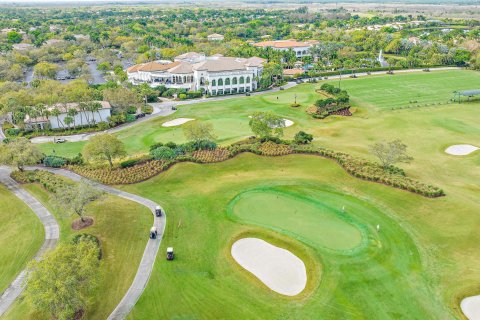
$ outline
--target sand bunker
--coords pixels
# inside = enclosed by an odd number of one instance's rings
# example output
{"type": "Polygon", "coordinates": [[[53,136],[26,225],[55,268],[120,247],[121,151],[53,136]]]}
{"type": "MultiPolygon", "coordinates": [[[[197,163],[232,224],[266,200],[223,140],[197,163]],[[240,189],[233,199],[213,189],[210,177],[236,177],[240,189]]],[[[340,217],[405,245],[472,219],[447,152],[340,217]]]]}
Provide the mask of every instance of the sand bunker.
{"type": "Polygon", "coordinates": [[[480,319],[480,295],[469,297],[468,297],[462,300],[461,303],[461,309],[465,316],[470,320],[476,320],[480,319]]]}
{"type": "Polygon", "coordinates": [[[472,145],[464,144],[460,144],[462,145],[453,145],[449,147],[444,151],[449,154],[454,155],[460,156],[467,155],[475,151],[480,149],[480,148],[477,147],[472,145]]]}
{"type": "MultiPolygon", "coordinates": [[[[284,121],[285,127],[289,127],[293,125],[295,123],[291,120],[287,119],[283,119],[284,121]]],[[[249,116],[250,119],[252,116],[249,116]]]]}
{"type": "Polygon", "coordinates": [[[169,121],[166,122],[162,124],[163,127],[167,127],[178,126],[190,121],[192,121],[195,119],[187,118],[179,118],[169,121]]]}
{"type": "Polygon", "coordinates": [[[306,269],[303,261],[287,250],[274,246],[263,240],[255,238],[244,238],[237,241],[232,245],[231,252],[234,259],[244,268],[254,275],[267,286],[274,291],[283,295],[294,296],[302,292],[306,285],[307,278],[306,273],[306,269]]]}

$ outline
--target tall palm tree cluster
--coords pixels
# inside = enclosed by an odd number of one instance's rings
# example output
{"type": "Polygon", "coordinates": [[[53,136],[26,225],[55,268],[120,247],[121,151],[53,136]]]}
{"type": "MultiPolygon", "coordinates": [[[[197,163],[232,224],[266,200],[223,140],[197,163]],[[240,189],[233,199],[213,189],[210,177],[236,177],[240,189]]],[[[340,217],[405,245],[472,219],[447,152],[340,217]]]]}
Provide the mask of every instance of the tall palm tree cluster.
{"type": "MultiPolygon", "coordinates": [[[[96,125],[95,113],[97,113],[100,119],[100,122],[105,121],[102,118],[100,111],[102,107],[101,103],[96,101],[91,102],[82,102],[74,106],[67,104],[57,104],[48,108],[45,104],[39,104],[32,106],[28,106],[19,111],[13,116],[16,123],[22,126],[25,116],[27,115],[32,119],[39,118],[43,118],[47,120],[54,116],[62,129],[76,129],[77,127],[94,126],[96,125]],[[59,115],[66,113],[66,116],[61,119],[59,115]],[[77,123],[78,115],[80,115],[80,122],[77,123]]],[[[44,131],[49,128],[42,126],[41,128],[35,125],[34,130],[36,131],[40,130],[44,131]]]]}

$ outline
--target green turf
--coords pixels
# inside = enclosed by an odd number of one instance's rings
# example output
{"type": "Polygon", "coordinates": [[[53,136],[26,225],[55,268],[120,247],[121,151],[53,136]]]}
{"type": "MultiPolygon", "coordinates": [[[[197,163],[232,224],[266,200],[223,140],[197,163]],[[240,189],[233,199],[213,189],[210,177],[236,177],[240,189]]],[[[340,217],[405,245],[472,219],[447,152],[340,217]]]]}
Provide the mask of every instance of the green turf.
{"type": "Polygon", "coordinates": [[[146,182],[124,188],[155,200],[165,206],[169,214],[165,239],[149,285],[131,315],[133,319],[165,318],[170,319],[252,318],[285,319],[443,319],[460,318],[459,302],[465,295],[480,294],[478,259],[480,194],[480,151],[464,157],[450,156],[443,151],[453,143],[479,145],[480,127],[478,123],[480,103],[445,104],[450,98],[453,90],[480,88],[478,72],[462,71],[399,74],[342,80],[342,84],[350,93],[355,112],[352,117],[330,117],[324,120],[314,120],[306,114],[304,108],[318,97],[313,90],[321,85],[306,84],[278,93],[252,97],[180,107],[178,112],[171,116],[146,122],[120,133],[130,151],[145,151],[152,142],[169,140],[171,135],[182,141],[181,129],[160,127],[163,122],[180,116],[211,121],[220,133],[219,141],[227,143],[251,134],[245,130],[249,114],[256,110],[271,110],[295,122],[294,126],[285,130],[287,139],[300,129],[315,135],[314,144],[373,160],[369,146],[380,140],[402,139],[414,159],[411,164],[400,164],[409,176],[442,187],[448,196],[437,199],[430,199],[377,184],[361,181],[349,176],[331,161],[311,156],[295,156],[268,158],[245,155],[223,163],[207,165],[184,163],[146,182]],[[347,214],[367,228],[367,249],[350,255],[338,254],[293,236],[246,222],[228,219],[228,204],[239,194],[256,188],[273,188],[298,194],[321,203],[320,194],[347,194],[350,200],[370,209],[361,214],[352,211],[347,214]],[[321,282],[311,286],[309,293],[296,299],[279,298],[236,267],[229,254],[230,241],[249,231],[289,244],[296,255],[300,252],[306,260],[322,265],[321,282]],[[164,260],[165,248],[174,245],[178,258],[172,264],[164,260]],[[296,109],[288,107],[296,92],[303,107],[296,109]],[[419,107],[391,110],[394,106],[405,107],[412,100],[422,101],[419,107]],[[236,126],[218,126],[223,121],[244,121],[236,126]],[[379,236],[374,230],[377,223],[382,227],[379,236]]]}
{"type": "MultiPolygon", "coordinates": [[[[61,242],[69,241],[74,234],[80,232],[90,233],[98,237],[101,243],[102,249],[101,281],[95,295],[92,299],[92,304],[87,310],[86,319],[106,319],[116,306],[132,283],[145,247],[148,237],[148,231],[152,221],[151,212],[146,208],[136,203],[112,196],[107,196],[89,205],[86,215],[93,217],[95,221],[94,225],[80,231],[71,230],[71,223],[76,217],[65,216],[52,207],[49,195],[44,189],[37,185],[27,185],[26,188],[54,214],[60,225],[61,242]]],[[[49,319],[46,316],[33,312],[23,299],[14,304],[4,317],[6,319],[49,319]]]]}
{"type": "MultiPolygon", "coordinates": [[[[394,108],[423,106],[426,104],[430,105],[440,103],[448,103],[453,97],[453,91],[459,90],[480,89],[480,73],[475,71],[457,70],[450,70],[446,71],[439,71],[412,73],[398,73],[388,76],[372,76],[367,78],[363,78],[342,80],[341,85],[342,89],[347,90],[354,102],[366,106],[372,106],[379,109],[388,110],[394,108]]],[[[330,82],[338,87],[339,80],[330,82]]]]}
{"type": "MultiPolygon", "coordinates": [[[[327,129],[326,124],[337,121],[335,117],[325,120],[316,120],[306,114],[305,109],[321,97],[313,89],[320,87],[320,84],[303,84],[288,90],[251,97],[239,96],[230,100],[218,101],[209,101],[197,104],[180,106],[178,111],[170,116],[153,119],[121,131],[115,135],[123,140],[129,153],[148,152],[149,146],[157,142],[164,142],[173,141],[179,143],[185,142],[182,127],[162,127],[162,123],[180,117],[192,118],[202,121],[207,121],[213,124],[218,141],[222,144],[227,144],[252,135],[248,125],[249,115],[256,111],[272,111],[281,116],[296,122],[293,126],[285,129],[285,138],[291,138],[298,130],[313,131],[327,129]],[[299,108],[293,108],[289,105],[294,102],[296,96],[297,101],[303,106],[299,108]]],[[[392,76],[373,76],[354,79],[342,79],[342,87],[348,90],[354,104],[363,108],[355,115],[359,117],[369,117],[369,113],[374,113],[378,110],[389,110],[393,108],[406,107],[413,109],[428,109],[430,114],[433,109],[444,118],[450,116],[450,112],[445,112],[446,104],[452,97],[452,91],[459,90],[480,88],[480,73],[473,71],[457,70],[441,71],[407,73],[399,73],[392,76]]],[[[69,142],[61,144],[46,143],[39,146],[45,153],[50,154],[55,150],[56,154],[72,157],[81,152],[85,142],[69,142]]],[[[405,115],[400,121],[411,121],[412,117],[405,115]]],[[[338,86],[338,81],[328,81],[334,84],[338,86]]],[[[359,125],[356,118],[354,125],[359,125]]],[[[350,127],[350,122],[344,126],[350,127]]],[[[455,108],[460,105],[452,104],[455,108]]],[[[480,109],[480,102],[476,106],[480,109]]]]}
{"type": "Polygon", "coordinates": [[[361,226],[355,226],[353,221],[348,221],[349,215],[341,210],[369,210],[352,204],[347,197],[327,192],[319,192],[314,199],[297,194],[264,188],[245,192],[236,197],[229,206],[233,217],[242,221],[273,229],[294,237],[317,247],[323,247],[333,250],[341,251],[354,249],[362,244],[362,235],[361,226]]]}
{"type": "MultiPolygon", "coordinates": [[[[452,256],[459,257],[458,249],[473,249],[480,236],[471,234],[480,218],[473,214],[477,208],[474,199],[464,202],[452,197],[427,199],[417,195],[378,184],[362,181],[348,175],[333,161],[314,156],[292,156],[269,158],[246,154],[225,162],[209,165],[186,163],[178,165],[148,181],[122,188],[160,202],[167,210],[168,222],[159,257],[146,290],[130,315],[130,319],[147,319],[153,317],[172,319],[194,318],[199,319],[219,318],[318,319],[452,319],[454,312],[449,306],[452,283],[467,285],[469,280],[450,277],[459,267],[474,268],[476,259],[452,260],[452,256]],[[348,253],[333,251],[281,232],[274,232],[247,222],[232,221],[229,217],[228,206],[237,195],[259,188],[272,188],[283,193],[288,192],[321,202],[325,201],[325,195],[346,195],[346,215],[364,227],[368,238],[365,249],[348,253]],[[313,284],[310,292],[297,298],[285,298],[268,290],[237,268],[229,253],[232,241],[246,232],[255,232],[260,238],[275,235],[292,246],[291,252],[297,254],[300,247],[313,249],[303,254],[323,265],[321,283],[313,284]],[[177,255],[175,261],[167,262],[163,256],[167,246],[173,246],[177,255]],[[456,235],[455,241],[447,234],[453,227],[456,235]],[[376,232],[376,224],[380,225],[380,233],[376,232]],[[470,236],[459,236],[470,231],[470,236]],[[455,210],[462,203],[462,210],[455,210]]],[[[277,205],[271,203],[257,203],[265,208],[277,205]]]]}
{"type": "Polygon", "coordinates": [[[14,279],[19,272],[24,269],[28,261],[32,259],[43,243],[44,235],[44,230],[40,221],[31,209],[26,205],[12,193],[2,185],[0,185],[0,282],[0,293],[2,293],[14,279]]]}

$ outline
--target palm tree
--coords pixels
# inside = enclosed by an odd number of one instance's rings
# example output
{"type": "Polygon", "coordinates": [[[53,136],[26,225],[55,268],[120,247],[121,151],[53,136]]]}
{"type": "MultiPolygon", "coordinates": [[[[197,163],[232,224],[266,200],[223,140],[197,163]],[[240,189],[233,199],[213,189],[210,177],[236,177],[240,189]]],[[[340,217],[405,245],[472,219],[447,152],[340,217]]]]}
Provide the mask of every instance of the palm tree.
{"type": "MultiPolygon", "coordinates": [[[[76,122],[75,118],[78,113],[77,109],[73,107],[71,108],[67,111],[67,113],[68,117],[72,118],[74,129],[76,129],[76,122]]],[[[65,119],[65,124],[66,122],[66,117],[65,119]]]]}
{"type": "Polygon", "coordinates": [[[100,120],[100,122],[103,122],[103,120],[101,116],[100,110],[104,109],[103,108],[102,104],[99,102],[93,102],[91,107],[92,109],[92,113],[96,111],[99,116],[100,120]]]}
{"type": "Polygon", "coordinates": [[[69,127],[67,128],[70,128],[70,126],[73,122],[74,124],[74,118],[70,116],[66,116],[64,119],[65,124],[69,127]]]}
{"type": "Polygon", "coordinates": [[[89,124],[89,120],[88,113],[86,111],[88,110],[88,106],[87,103],[83,102],[82,101],[79,105],[81,119],[82,127],[83,125],[83,117],[82,115],[84,114],[86,118],[87,124],[87,125],[89,124]]]}
{"type": "Polygon", "coordinates": [[[61,125],[62,127],[63,129],[64,127],[64,126],[62,122],[60,121],[59,117],[60,113],[61,115],[62,113],[57,106],[54,106],[54,107],[51,113],[52,115],[52,116],[56,117],[57,121],[57,125],[61,125]]]}

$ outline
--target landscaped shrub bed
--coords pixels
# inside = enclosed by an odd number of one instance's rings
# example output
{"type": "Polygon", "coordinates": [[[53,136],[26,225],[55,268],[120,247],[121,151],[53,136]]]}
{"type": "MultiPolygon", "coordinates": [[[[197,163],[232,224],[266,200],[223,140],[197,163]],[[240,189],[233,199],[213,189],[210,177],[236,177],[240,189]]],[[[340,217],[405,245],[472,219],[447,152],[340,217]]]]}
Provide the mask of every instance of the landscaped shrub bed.
{"type": "Polygon", "coordinates": [[[328,98],[322,99],[317,100],[314,104],[315,108],[309,109],[306,111],[309,113],[315,118],[319,119],[323,119],[331,115],[351,116],[352,114],[349,109],[350,107],[349,101],[349,97],[348,93],[344,90],[337,88],[330,84],[325,83],[321,86],[320,91],[316,90],[328,98]]]}
{"type": "Polygon", "coordinates": [[[54,174],[47,171],[41,170],[34,170],[30,171],[13,171],[10,176],[15,180],[20,183],[39,183],[47,190],[55,194],[57,190],[65,188],[67,185],[66,181],[60,177],[54,174]]]}
{"type": "Polygon", "coordinates": [[[128,184],[140,182],[148,179],[158,174],[168,167],[167,163],[164,161],[153,160],[131,166],[124,168],[117,168],[111,169],[106,167],[102,168],[92,168],[85,166],[68,166],[69,169],[80,175],[92,180],[111,185],[120,184],[128,184]]]}
{"type": "Polygon", "coordinates": [[[195,151],[192,153],[192,157],[197,161],[195,162],[205,163],[209,163],[225,161],[231,157],[231,154],[229,150],[225,148],[216,148],[218,149],[210,150],[199,150],[195,151]]]}
{"type": "Polygon", "coordinates": [[[278,144],[271,141],[267,141],[267,142],[262,143],[259,148],[258,148],[262,155],[271,156],[275,156],[286,155],[292,153],[293,151],[292,147],[290,145],[282,144],[278,144]]]}
{"type": "Polygon", "coordinates": [[[422,183],[422,182],[406,177],[402,169],[393,170],[390,168],[389,170],[385,170],[378,164],[343,153],[321,148],[313,148],[310,146],[295,146],[295,153],[315,154],[335,160],[338,163],[349,173],[354,176],[362,179],[382,183],[397,188],[420,194],[427,197],[438,197],[446,195],[443,190],[437,187],[422,183]]]}
{"type": "Polygon", "coordinates": [[[128,184],[137,183],[148,179],[167,169],[176,163],[187,161],[201,163],[208,163],[224,161],[244,152],[249,152],[266,156],[277,156],[295,153],[300,154],[311,154],[333,159],[350,174],[358,178],[385,184],[397,188],[410,191],[428,197],[437,197],[445,195],[442,189],[421,182],[407,177],[401,168],[392,167],[386,170],[378,164],[359,158],[354,157],[348,154],[322,148],[315,148],[310,145],[289,143],[279,143],[269,140],[262,142],[256,138],[245,140],[225,148],[221,148],[198,150],[177,155],[173,160],[145,160],[145,162],[122,168],[111,169],[106,167],[96,168],[76,165],[67,167],[71,170],[90,179],[106,184],[128,184]]]}

